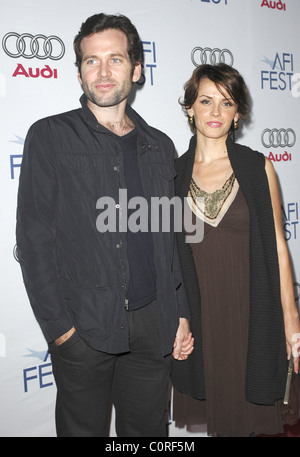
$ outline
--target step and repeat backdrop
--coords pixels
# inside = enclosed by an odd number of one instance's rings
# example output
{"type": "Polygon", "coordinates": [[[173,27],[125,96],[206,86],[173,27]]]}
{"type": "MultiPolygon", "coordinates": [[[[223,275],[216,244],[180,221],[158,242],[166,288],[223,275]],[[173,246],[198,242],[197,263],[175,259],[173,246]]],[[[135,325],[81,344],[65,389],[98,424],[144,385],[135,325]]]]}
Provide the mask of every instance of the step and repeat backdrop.
{"type": "MultiPolygon", "coordinates": [[[[82,22],[95,13],[126,14],[136,26],[143,42],[145,57],[144,74],[131,101],[133,107],[152,125],[166,132],[173,139],[179,156],[186,151],[191,134],[178,100],[183,94],[183,86],[196,66],[203,63],[224,62],[235,67],[242,73],[250,90],[252,102],[252,115],[239,131],[237,141],[262,152],[273,161],[279,180],[282,197],[282,224],[290,252],[294,273],[295,299],[299,308],[300,282],[299,230],[300,198],[300,63],[299,37],[300,0],[126,0],[108,0],[83,2],[79,0],[16,0],[2,3],[0,9],[0,106],[0,186],[1,194],[0,257],[1,285],[0,326],[0,436],[13,437],[55,437],[54,413],[56,390],[46,343],[32,313],[23,284],[15,244],[15,226],[16,200],[24,139],[31,124],[40,118],[79,107],[79,99],[81,92],[74,63],[73,40],[82,22]]],[[[172,420],[172,397],[170,393],[169,436],[206,436],[206,426],[195,425],[189,428],[172,420]]],[[[110,436],[115,435],[113,409],[110,436]]]]}

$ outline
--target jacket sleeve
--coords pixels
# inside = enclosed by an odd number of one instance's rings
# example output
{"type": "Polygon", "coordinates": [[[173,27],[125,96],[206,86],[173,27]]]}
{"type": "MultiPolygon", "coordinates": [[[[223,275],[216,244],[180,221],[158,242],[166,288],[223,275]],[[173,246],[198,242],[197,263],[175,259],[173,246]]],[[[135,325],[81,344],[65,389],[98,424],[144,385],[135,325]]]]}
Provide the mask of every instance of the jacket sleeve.
{"type": "Polygon", "coordinates": [[[47,341],[51,342],[66,332],[73,326],[64,302],[62,283],[58,273],[55,244],[56,230],[56,212],[59,190],[55,161],[55,153],[53,145],[53,134],[51,134],[48,123],[45,119],[33,125],[28,132],[25,143],[19,183],[16,232],[18,255],[22,271],[25,287],[34,313],[47,341]]]}
{"type": "MultiPolygon", "coordinates": [[[[179,256],[178,249],[178,245],[176,241],[176,233],[174,233],[174,241],[173,264],[173,270],[176,284],[179,284],[176,290],[178,302],[179,312],[179,318],[185,318],[189,320],[191,318],[189,305],[186,291],[183,279],[182,271],[179,256]]],[[[172,141],[171,141],[173,153],[172,157],[173,161],[172,162],[172,166],[174,169],[174,174],[177,174],[174,166],[175,160],[177,156],[176,152],[175,147],[172,141]]],[[[175,182],[173,182],[173,191],[175,197],[175,182]]]]}
{"type": "Polygon", "coordinates": [[[174,262],[173,266],[175,274],[176,279],[180,281],[177,290],[177,296],[179,308],[179,317],[188,319],[189,321],[191,317],[187,297],[187,296],[183,280],[181,268],[179,260],[178,251],[176,240],[175,239],[174,256],[174,262]]]}

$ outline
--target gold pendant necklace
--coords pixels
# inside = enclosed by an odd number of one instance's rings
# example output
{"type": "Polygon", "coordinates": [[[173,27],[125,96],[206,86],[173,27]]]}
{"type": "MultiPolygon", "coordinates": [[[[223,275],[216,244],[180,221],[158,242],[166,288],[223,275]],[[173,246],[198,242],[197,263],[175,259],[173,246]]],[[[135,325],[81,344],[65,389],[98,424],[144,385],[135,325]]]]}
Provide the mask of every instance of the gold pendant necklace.
{"type": "Polygon", "coordinates": [[[204,214],[208,219],[212,220],[216,219],[221,210],[224,203],[230,194],[232,190],[234,184],[235,178],[234,171],[229,178],[225,182],[221,189],[217,189],[215,192],[209,193],[201,189],[195,182],[193,178],[191,178],[190,187],[190,195],[194,203],[200,212],[204,214]],[[204,199],[204,204],[201,205],[197,199],[198,198],[204,199]],[[204,205],[204,211],[202,210],[204,205]]]}

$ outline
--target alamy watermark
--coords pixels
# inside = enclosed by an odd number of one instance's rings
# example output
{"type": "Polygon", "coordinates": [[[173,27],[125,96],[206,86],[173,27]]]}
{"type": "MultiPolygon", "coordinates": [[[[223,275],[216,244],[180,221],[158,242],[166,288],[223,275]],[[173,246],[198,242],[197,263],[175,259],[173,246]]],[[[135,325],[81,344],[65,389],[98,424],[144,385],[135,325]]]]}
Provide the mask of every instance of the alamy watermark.
{"type": "MultiPolygon", "coordinates": [[[[175,196],[170,199],[167,197],[151,197],[150,203],[143,197],[134,197],[128,200],[127,193],[127,189],[120,189],[118,203],[112,197],[106,196],[100,197],[97,201],[96,208],[101,211],[96,220],[96,226],[98,231],[102,233],[109,232],[125,232],[129,231],[135,233],[139,231],[144,232],[168,232],[172,231],[177,232],[186,231],[186,243],[198,243],[203,240],[204,230],[204,223],[202,219],[198,217],[194,217],[190,205],[188,196],[182,201],[179,197],[175,196]]],[[[199,198],[199,201],[203,199],[199,198]]]]}

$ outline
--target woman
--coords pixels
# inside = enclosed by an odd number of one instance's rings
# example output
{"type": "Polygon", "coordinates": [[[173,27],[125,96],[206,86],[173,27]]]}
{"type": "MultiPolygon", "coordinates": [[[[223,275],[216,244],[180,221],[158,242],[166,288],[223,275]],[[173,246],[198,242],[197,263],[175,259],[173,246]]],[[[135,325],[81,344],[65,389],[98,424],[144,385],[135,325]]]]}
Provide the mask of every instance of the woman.
{"type": "MultiPolygon", "coordinates": [[[[207,424],[209,434],[225,436],[249,436],[255,434],[274,434],[283,431],[280,415],[280,400],[284,396],[287,368],[287,361],[295,345],[294,337],[300,334],[299,319],[294,297],[292,276],[287,249],[281,227],[281,208],[277,183],[272,163],[260,153],[234,143],[229,135],[248,112],[248,93],[242,76],[234,69],[224,64],[199,66],[185,86],[184,105],[193,134],[188,151],[176,161],[177,176],[175,180],[177,194],[183,199],[188,197],[194,218],[199,217],[204,221],[204,237],[202,242],[187,244],[185,240],[186,233],[178,233],[178,245],[183,275],[191,310],[191,326],[195,341],[194,350],[185,362],[174,361],[172,379],[175,389],[202,401],[196,402],[198,420],[207,424]]],[[[182,398],[175,390],[174,411],[176,417],[177,403],[182,398]]],[[[294,357],[294,369],[298,373],[299,357],[294,357]]]]}

